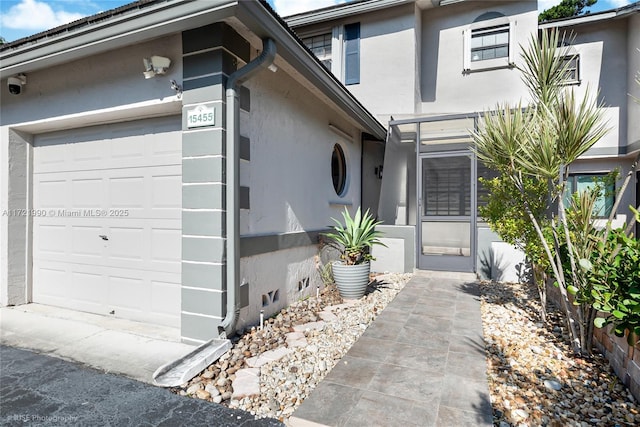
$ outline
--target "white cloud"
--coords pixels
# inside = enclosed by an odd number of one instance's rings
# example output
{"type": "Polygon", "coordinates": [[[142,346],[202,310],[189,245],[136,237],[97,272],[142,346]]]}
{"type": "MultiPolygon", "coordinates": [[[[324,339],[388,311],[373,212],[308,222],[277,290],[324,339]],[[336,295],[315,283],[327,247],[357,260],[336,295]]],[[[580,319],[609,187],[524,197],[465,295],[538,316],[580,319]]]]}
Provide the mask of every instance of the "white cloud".
{"type": "Polygon", "coordinates": [[[14,29],[39,31],[48,29],[74,21],[86,16],[82,14],[78,13],[67,12],[63,10],[54,11],[49,4],[36,0],[22,0],[19,4],[11,7],[1,18],[1,23],[3,27],[14,29]]]}
{"type": "Polygon", "coordinates": [[[312,10],[343,3],[347,0],[273,0],[274,8],[279,15],[283,16],[287,16],[312,10]]]}

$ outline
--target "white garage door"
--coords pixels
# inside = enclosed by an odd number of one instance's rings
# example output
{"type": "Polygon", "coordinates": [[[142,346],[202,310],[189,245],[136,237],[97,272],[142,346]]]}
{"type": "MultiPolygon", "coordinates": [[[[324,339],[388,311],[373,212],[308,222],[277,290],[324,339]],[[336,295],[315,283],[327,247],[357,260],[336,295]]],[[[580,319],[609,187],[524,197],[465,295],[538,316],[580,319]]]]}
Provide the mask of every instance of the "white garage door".
{"type": "Polygon", "coordinates": [[[181,234],[181,125],[179,117],[167,117],[56,132],[37,136],[34,142],[33,169],[33,301],[83,311],[172,326],[179,326],[180,310],[181,234]]]}

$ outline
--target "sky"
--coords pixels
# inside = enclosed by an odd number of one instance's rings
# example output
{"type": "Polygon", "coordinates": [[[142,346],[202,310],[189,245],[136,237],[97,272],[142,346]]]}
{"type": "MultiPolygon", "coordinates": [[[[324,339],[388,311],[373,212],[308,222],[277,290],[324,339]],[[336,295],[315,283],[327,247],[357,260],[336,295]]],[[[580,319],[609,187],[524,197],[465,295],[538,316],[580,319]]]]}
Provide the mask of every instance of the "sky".
{"type": "MultiPolygon", "coordinates": [[[[13,41],[88,16],[124,5],[134,0],[0,0],[0,36],[7,41],[13,41]]],[[[347,2],[349,0],[267,0],[281,16],[285,16],[310,10],[347,2]]],[[[635,0],[599,0],[591,10],[593,12],[620,7],[631,3],[635,0]]],[[[539,0],[539,11],[544,10],[560,2],[560,0],[539,0]]]]}

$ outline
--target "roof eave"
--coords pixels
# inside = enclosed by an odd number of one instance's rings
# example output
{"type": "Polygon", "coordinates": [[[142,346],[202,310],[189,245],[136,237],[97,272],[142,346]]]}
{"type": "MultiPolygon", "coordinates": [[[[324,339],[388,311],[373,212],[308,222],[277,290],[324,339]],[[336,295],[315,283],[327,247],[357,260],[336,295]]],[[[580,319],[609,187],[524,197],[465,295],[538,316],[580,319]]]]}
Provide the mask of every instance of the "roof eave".
{"type": "Polygon", "coordinates": [[[237,9],[237,18],[260,38],[271,37],[276,41],[279,56],[294,67],[305,79],[318,88],[333,102],[342,109],[350,114],[363,128],[367,132],[384,141],[386,137],[386,129],[348,90],[333,74],[324,67],[320,63],[309,51],[302,46],[293,33],[276,15],[272,13],[260,2],[249,2],[241,1],[237,9]]]}
{"type": "Polygon", "coordinates": [[[405,4],[414,3],[416,0],[370,0],[370,1],[347,3],[331,7],[293,15],[284,18],[288,25],[292,27],[296,27],[339,19],[355,15],[378,10],[405,4]]]}
{"type": "Polygon", "coordinates": [[[206,2],[163,2],[149,6],[136,12],[115,17],[101,22],[48,38],[39,39],[33,43],[24,44],[0,52],[0,79],[19,73],[23,73],[52,66],[152,38],[175,33],[191,28],[222,20],[234,15],[238,1],[211,0],[206,2]]]}
{"type": "Polygon", "coordinates": [[[293,66],[302,76],[319,89],[342,110],[352,116],[363,129],[381,140],[385,140],[386,130],[378,120],[327,70],[318,61],[309,51],[302,46],[293,33],[279,17],[260,1],[218,1],[210,0],[205,2],[193,1],[160,2],[141,11],[113,18],[100,23],[48,39],[41,39],[35,44],[19,45],[16,49],[3,51],[0,55],[1,62],[0,79],[12,75],[52,66],[141,41],[170,34],[224,20],[235,16],[260,38],[272,37],[278,45],[278,55],[293,66]]]}

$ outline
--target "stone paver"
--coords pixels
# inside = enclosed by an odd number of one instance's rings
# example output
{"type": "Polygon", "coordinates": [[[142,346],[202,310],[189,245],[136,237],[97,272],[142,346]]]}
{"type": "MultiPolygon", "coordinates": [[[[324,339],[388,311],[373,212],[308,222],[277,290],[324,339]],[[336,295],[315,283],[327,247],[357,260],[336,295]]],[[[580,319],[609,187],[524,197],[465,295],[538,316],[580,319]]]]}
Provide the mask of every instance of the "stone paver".
{"type": "Polygon", "coordinates": [[[286,343],[288,348],[302,347],[306,347],[308,343],[305,336],[303,332],[291,332],[286,334],[286,343]]]}
{"type": "Polygon", "coordinates": [[[280,347],[273,350],[267,351],[257,356],[246,359],[246,364],[250,367],[254,368],[258,368],[270,362],[278,360],[289,354],[294,351],[284,347],[280,347]]]}
{"type": "Polygon", "coordinates": [[[418,272],[398,295],[367,329],[346,355],[295,412],[289,422],[291,427],[316,426],[443,426],[492,426],[492,415],[487,378],[478,286],[472,278],[431,272],[418,272]]]}
{"type": "Polygon", "coordinates": [[[235,372],[236,377],[233,381],[232,385],[233,389],[232,399],[236,399],[239,400],[245,397],[254,396],[260,394],[260,368],[244,368],[235,372]]]}
{"type": "Polygon", "coordinates": [[[323,330],[326,324],[325,322],[321,320],[321,321],[305,323],[306,324],[295,325],[292,329],[296,332],[303,332],[307,330],[323,330]]]}
{"type": "Polygon", "coordinates": [[[7,426],[117,426],[121,427],[136,426],[164,426],[269,427],[284,426],[279,421],[271,419],[256,420],[249,413],[202,400],[178,396],[167,390],[130,379],[106,373],[74,363],[52,357],[10,347],[0,345],[0,425],[7,426]]]}

